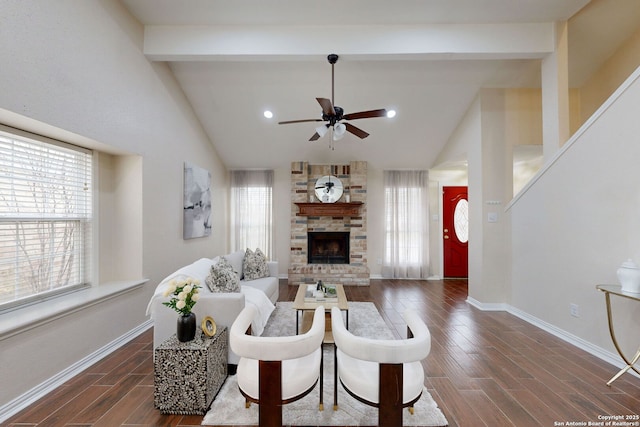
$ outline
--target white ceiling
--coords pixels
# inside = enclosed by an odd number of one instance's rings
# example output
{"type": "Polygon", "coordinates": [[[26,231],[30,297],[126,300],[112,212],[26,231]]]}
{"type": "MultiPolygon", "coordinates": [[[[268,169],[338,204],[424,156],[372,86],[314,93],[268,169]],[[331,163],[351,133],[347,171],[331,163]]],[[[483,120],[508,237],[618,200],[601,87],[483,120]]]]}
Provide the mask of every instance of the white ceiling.
{"type": "MultiPolygon", "coordinates": [[[[430,167],[480,89],[495,87],[540,87],[540,59],[545,55],[545,23],[568,19],[582,9],[589,0],[406,0],[398,3],[385,0],[316,1],[286,0],[120,0],[146,28],[145,52],[150,59],[167,61],[223,161],[230,168],[279,168],[300,160],[316,163],[338,163],[364,159],[379,169],[430,167]],[[325,58],[331,52],[341,56],[335,67],[335,103],[348,112],[390,107],[399,111],[395,119],[379,118],[358,120],[351,123],[372,134],[363,141],[349,134],[329,150],[329,135],[315,142],[308,142],[316,123],[277,125],[280,120],[319,118],[321,111],[315,97],[331,98],[331,67],[325,58]],[[528,44],[518,39],[512,23],[524,23],[535,43],[528,44]],[[270,121],[261,116],[264,109],[271,109],[275,116],[270,121]],[[493,37],[484,38],[485,28],[493,37]]],[[[594,0],[569,24],[570,82],[578,86],[639,26],[640,4],[637,0],[594,0]]]]}

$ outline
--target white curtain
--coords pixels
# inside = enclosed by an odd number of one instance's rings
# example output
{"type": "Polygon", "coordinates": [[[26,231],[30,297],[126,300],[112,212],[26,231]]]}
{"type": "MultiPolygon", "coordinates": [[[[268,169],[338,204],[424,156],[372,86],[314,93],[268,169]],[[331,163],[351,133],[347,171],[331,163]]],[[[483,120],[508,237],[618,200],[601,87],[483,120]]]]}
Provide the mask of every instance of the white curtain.
{"type": "Polygon", "coordinates": [[[269,260],[273,254],[273,233],[272,210],[273,176],[273,170],[233,170],[231,174],[230,216],[231,230],[231,247],[232,251],[260,248],[269,260]]]}
{"type": "Polygon", "coordinates": [[[388,278],[427,279],[429,271],[428,242],[428,171],[384,171],[383,176],[384,190],[385,228],[384,251],[382,276],[388,278]]]}

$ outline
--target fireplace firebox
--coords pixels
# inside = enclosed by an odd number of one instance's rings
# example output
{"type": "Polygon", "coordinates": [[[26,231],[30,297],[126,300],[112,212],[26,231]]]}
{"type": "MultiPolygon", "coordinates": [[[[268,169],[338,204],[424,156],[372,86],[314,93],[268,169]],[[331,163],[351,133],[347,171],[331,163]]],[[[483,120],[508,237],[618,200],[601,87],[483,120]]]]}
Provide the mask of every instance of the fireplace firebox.
{"type": "Polygon", "coordinates": [[[349,232],[308,232],[308,264],[349,264],[350,255],[349,232]]]}

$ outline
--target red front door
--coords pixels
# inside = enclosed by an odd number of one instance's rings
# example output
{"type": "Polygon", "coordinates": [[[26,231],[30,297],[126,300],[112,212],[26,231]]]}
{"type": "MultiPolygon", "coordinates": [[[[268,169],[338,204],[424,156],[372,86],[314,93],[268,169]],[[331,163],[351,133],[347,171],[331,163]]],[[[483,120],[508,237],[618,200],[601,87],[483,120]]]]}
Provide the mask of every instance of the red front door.
{"type": "Polygon", "coordinates": [[[467,187],[457,186],[443,187],[443,252],[444,278],[464,278],[468,277],[468,210],[467,187]]]}

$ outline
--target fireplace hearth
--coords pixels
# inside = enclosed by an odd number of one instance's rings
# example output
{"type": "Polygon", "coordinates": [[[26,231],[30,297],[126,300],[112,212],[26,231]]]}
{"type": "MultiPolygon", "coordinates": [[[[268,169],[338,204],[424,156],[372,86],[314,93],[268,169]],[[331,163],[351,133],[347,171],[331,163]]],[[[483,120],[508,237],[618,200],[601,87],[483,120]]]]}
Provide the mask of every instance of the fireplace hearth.
{"type": "Polygon", "coordinates": [[[308,232],[308,264],[349,264],[350,255],[349,238],[349,232],[308,232]]]}

